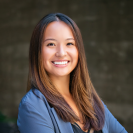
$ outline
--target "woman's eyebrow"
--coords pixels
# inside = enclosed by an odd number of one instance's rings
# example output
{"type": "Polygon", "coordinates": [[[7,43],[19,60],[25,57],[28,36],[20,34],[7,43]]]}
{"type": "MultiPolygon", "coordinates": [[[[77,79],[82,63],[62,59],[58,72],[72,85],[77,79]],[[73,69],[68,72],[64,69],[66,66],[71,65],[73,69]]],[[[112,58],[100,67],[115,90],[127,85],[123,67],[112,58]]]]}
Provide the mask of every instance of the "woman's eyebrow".
{"type": "Polygon", "coordinates": [[[48,38],[50,39],[45,39],[44,42],[47,41],[51,40],[54,41],[58,41],[56,39],[48,38]]]}
{"type": "Polygon", "coordinates": [[[68,38],[65,40],[76,40],[73,38],[68,38]]]}

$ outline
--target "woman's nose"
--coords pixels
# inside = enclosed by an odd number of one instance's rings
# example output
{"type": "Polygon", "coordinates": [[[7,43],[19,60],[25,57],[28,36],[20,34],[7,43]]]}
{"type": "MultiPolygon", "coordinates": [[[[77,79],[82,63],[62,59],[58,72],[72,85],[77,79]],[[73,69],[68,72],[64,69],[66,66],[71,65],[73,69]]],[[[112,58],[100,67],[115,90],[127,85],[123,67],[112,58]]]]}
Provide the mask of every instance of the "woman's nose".
{"type": "Polygon", "coordinates": [[[59,46],[58,47],[55,55],[58,57],[62,57],[66,55],[67,54],[66,49],[64,46],[61,45],[59,46]]]}

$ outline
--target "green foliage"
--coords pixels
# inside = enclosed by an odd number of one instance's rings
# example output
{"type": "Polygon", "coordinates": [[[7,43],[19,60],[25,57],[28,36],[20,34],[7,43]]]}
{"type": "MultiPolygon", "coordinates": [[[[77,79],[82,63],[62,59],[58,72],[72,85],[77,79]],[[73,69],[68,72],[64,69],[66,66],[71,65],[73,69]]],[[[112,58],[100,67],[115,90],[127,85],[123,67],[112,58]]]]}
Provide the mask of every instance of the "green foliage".
{"type": "Polygon", "coordinates": [[[7,117],[0,112],[0,122],[3,122],[6,118],[7,117]]]}
{"type": "Polygon", "coordinates": [[[10,123],[8,122],[16,123],[17,119],[18,118],[9,118],[3,114],[2,113],[0,110],[0,122],[10,123]]]}

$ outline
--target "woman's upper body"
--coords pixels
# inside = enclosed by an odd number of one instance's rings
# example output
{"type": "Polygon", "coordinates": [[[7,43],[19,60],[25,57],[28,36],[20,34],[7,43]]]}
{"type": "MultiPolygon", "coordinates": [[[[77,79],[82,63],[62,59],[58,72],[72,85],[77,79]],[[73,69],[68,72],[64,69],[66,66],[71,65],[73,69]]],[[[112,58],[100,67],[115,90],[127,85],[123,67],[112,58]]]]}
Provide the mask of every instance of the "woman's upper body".
{"type": "MultiPolygon", "coordinates": [[[[70,122],[64,122],[57,114],[54,108],[50,106],[43,94],[38,90],[36,89],[31,89],[23,98],[19,106],[19,110],[17,123],[20,133],[74,133],[70,122]]],[[[103,133],[127,133],[127,131],[122,126],[114,117],[110,112],[106,106],[104,104],[105,114],[105,122],[103,127],[102,130],[103,133]]]]}
{"type": "Polygon", "coordinates": [[[29,88],[38,88],[35,91],[36,95],[31,91],[28,92],[20,104],[19,110],[18,121],[18,126],[21,133],[35,133],[39,132],[54,133],[73,133],[73,130],[71,124],[77,123],[83,131],[88,131],[91,127],[91,130],[98,131],[102,130],[103,133],[123,132],[127,132],[123,128],[110,113],[107,108],[103,104],[92,84],[89,76],[82,38],[82,37],[79,29],[75,22],[67,16],[63,14],[59,13],[51,14],[47,15],[40,20],[33,31],[30,43],[29,56],[29,73],[28,80],[29,88]]]}
{"type": "Polygon", "coordinates": [[[76,122],[84,131],[87,131],[91,125],[95,130],[100,130],[104,123],[104,108],[102,103],[92,84],[89,76],[88,71],[84,49],[82,38],[80,31],[75,22],[67,16],[63,14],[59,13],[49,14],[41,19],[33,31],[30,43],[29,56],[29,82],[30,88],[34,87],[38,89],[44,95],[47,100],[54,108],[57,113],[63,121],[74,123],[76,122]]]}

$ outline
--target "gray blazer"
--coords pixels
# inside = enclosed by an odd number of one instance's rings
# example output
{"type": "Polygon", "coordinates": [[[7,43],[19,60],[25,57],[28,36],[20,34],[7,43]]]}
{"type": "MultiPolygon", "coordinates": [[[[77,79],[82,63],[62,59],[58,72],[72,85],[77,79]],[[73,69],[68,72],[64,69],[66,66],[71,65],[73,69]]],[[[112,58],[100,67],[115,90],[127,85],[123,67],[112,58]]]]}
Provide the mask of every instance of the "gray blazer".
{"type": "MultiPolygon", "coordinates": [[[[44,96],[39,90],[35,89],[34,91],[30,90],[23,98],[20,103],[19,108],[19,110],[17,122],[18,128],[20,132],[21,133],[74,133],[70,122],[65,122],[60,118],[58,116],[54,108],[50,107],[45,97],[44,96]]],[[[103,133],[127,133],[127,131],[122,126],[114,117],[107,108],[105,105],[105,122],[104,126],[102,130],[103,133]]]]}

